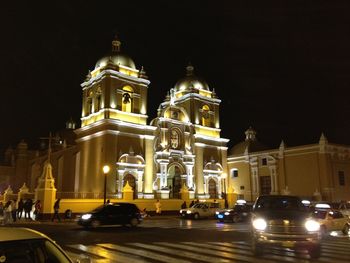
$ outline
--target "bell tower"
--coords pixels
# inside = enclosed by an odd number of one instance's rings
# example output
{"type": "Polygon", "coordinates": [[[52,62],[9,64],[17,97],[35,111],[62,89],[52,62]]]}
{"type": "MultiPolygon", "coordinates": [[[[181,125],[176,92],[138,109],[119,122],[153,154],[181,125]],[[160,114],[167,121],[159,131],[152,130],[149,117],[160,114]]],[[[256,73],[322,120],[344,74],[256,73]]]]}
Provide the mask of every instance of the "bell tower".
{"type": "Polygon", "coordinates": [[[83,89],[82,118],[81,116],[82,127],[92,124],[102,119],[113,119],[138,124],[146,124],[147,118],[147,90],[150,83],[143,68],[137,69],[133,60],[128,56],[121,52],[121,42],[116,36],[112,43],[112,49],[110,53],[98,60],[93,71],[90,70],[85,80],[81,85],[83,89]]]}

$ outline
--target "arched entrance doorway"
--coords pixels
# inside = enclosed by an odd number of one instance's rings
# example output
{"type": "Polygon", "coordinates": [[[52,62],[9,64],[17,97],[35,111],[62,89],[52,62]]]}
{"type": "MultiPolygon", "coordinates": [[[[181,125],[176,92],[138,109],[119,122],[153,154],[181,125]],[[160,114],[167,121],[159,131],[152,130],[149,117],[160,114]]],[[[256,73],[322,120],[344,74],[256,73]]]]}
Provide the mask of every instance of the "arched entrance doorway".
{"type": "Polygon", "coordinates": [[[168,173],[167,184],[170,191],[169,196],[169,198],[180,199],[180,190],[182,185],[181,180],[181,170],[179,166],[177,165],[173,165],[168,169],[168,173]]]}
{"type": "Polygon", "coordinates": [[[214,179],[211,178],[208,183],[208,189],[209,195],[211,199],[216,199],[218,197],[217,192],[217,185],[214,179]]]}
{"type": "Polygon", "coordinates": [[[132,187],[133,193],[133,198],[136,199],[137,197],[136,181],[134,176],[131,174],[127,174],[124,176],[123,183],[123,187],[125,186],[128,181],[128,184],[132,187]]]}

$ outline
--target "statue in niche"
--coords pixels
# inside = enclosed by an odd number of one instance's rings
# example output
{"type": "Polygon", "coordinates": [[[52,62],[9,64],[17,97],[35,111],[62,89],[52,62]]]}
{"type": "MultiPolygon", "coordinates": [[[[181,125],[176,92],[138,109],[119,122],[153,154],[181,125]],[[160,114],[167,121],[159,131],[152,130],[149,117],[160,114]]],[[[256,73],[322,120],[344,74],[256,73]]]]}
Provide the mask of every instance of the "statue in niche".
{"type": "Polygon", "coordinates": [[[179,146],[179,133],[175,130],[173,130],[172,129],[171,134],[170,140],[171,146],[173,149],[177,149],[179,146]]]}

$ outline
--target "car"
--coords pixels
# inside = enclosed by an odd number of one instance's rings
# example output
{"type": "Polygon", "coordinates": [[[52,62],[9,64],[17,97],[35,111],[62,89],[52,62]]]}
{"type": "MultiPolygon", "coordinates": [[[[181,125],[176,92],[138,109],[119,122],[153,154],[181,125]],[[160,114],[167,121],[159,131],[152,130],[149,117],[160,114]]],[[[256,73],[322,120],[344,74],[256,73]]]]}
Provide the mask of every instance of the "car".
{"type": "Polygon", "coordinates": [[[180,215],[185,218],[191,218],[195,219],[204,218],[215,217],[216,211],[217,211],[221,208],[220,207],[219,203],[213,202],[200,202],[195,204],[191,207],[186,209],[181,209],[180,211],[180,215]]]}
{"type": "Polygon", "coordinates": [[[226,221],[235,223],[243,221],[249,220],[251,211],[253,206],[245,203],[243,204],[237,204],[231,209],[226,209],[222,211],[217,211],[216,214],[216,218],[217,218],[219,222],[224,222],[226,221]]]}
{"type": "Polygon", "coordinates": [[[337,209],[345,216],[346,216],[350,217],[350,202],[341,202],[338,207],[337,209]]]}
{"type": "Polygon", "coordinates": [[[12,227],[0,227],[0,262],[53,262],[70,263],[74,262],[58,244],[47,236],[40,232],[28,228],[12,227]]]}
{"type": "Polygon", "coordinates": [[[142,219],[141,213],[135,204],[129,203],[123,203],[109,203],[98,207],[92,211],[88,213],[81,215],[78,220],[78,224],[86,228],[95,228],[104,225],[130,225],[134,227],[141,223],[142,219]]]}
{"type": "Polygon", "coordinates": [[[321,241],[320,225],[315,219],[310,217],[310,213],[306,207],[302,203],[300,198],[296,196],[282,195],[264,195],[258,197],[253,207],[251,218],[252,240],[252,250],[254,255],[260,255],[264,253],[266,248],[273,247],[279,247],[291,249],[296,251],[303,250],[308,250],[310,258],[319,258],[321,251],[320,241],[321,241]]]}
{"type": "Polygon", "coordinates": [[[331,209],[317,209],[312,214],[313,218],[319,222],[322,236],[325,236],[328,232],[333,231],[341,231],[345,234],[349,234],[350,225],[350,221],[348,217],[343,215],[340,211],[335,210],[331,209]]]}

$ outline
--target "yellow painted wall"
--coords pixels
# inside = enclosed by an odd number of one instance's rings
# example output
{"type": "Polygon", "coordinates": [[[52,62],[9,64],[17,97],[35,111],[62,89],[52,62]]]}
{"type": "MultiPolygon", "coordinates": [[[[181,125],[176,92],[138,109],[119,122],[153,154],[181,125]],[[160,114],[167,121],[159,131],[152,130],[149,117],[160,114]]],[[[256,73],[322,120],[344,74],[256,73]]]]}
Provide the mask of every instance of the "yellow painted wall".
{"type": "Polygon", "coordinates": [[[308,154],[289,155],[285,156],[285,171],[287,180],[287,184],[290,192],[294,195],[305,196],[312,196],[317,187],[319,190],[319,174],[318,153],[306,153],[308,154]]]}
{"type": "Polygon", "coordinates": [[[250,172],[250,168],[249,163],[243,162],[245,161],[239,161],[241,162],[229,163],[228,164],[228,175],[230,183],[230,189],[234,188],[234,193],[244,195],[244,199],[248,201],[252,201],[251,190],[250,172]],[[238,170],[238,177],[232,177],[232,173],[231,172],[233,168],[239,169],[238,170]],[[244,186],[244,190],[239,189],[242,186],[244,186]]]}

